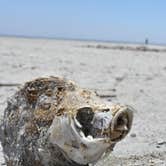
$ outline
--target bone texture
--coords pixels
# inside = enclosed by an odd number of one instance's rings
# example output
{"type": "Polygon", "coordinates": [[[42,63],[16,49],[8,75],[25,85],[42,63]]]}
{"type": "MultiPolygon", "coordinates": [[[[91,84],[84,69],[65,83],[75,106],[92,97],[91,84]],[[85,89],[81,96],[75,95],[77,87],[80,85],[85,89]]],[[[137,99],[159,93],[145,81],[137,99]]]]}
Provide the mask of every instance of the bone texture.
{"type": "MultiPolygon", "coordinates": [[[[39,78],[24,84],[8,101],[7,108],[6,107],[0,130],[0,136],[7,166],[82,166],[97,162],[98,159],[107,152],[111,151],[116,143],[110,141],[111,128],[108,124],[112,124],[111,120],[116,112],[121,106],[115,108],[112,104],[108,105],[106,104],[93,92],[80,88],[71,81],[56,77],[50,77],[46,78],[39,78]],[[94,116],[87,124],[89,129],[86,133],[91,133],[91,137],[86,135],[81,136],[77,129],[82,127],[83,122],[79,122],[77,117],[79,108],[92,108],[94,116]],[[98,121],[101,117],[109,120],[104,122],[103,129],[108,129],[109,131],[103,137],[102,126],[98,121]],[[112,111],[107,113],[102,114],[106,109],[112,111]],[[94,133],[99,129],[99,135],[94,133]],[[97,139],[93,139],[93,137],[97,137],[97,139]]],[[[131,122],[128,130],[125,135],[127,135],[131,127],[131,122]]]]}

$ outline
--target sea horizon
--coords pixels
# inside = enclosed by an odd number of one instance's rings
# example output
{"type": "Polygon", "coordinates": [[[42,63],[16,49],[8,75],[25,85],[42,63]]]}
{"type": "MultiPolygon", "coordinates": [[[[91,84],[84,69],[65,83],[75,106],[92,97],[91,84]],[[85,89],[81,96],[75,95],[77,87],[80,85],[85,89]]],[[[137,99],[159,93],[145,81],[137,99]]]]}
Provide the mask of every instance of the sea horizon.
{"type": "MultiPolygon", "coordinates": [[[[85,38],[77,38],[63,37],[47,36],[29,35],[23,35],[7,34],[0,34],[0,37],[18,38],[31,39],[42,39],[55,40],[59,40],[74,41],[78,41],[93,42],[99,42],[108,43],[123,44],[136,44],[145,45],[145,43],[145,40],[144,42],[136,41],[119,40],[107,40],[101,39],[85,38]]],[[[146,45],[153,45],[162,46],[166,46],[166,43],[148,42],[150,43],[146,45]]]]}

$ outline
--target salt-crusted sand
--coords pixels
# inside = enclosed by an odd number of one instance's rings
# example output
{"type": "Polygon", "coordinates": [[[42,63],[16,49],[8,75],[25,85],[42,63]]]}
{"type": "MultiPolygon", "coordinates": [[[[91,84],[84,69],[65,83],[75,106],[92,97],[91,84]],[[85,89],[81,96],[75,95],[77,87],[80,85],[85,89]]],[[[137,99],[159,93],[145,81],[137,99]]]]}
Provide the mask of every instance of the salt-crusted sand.
{"type": "MultiPolygon", "coordinates": [[[[98,94],[102,96],[104,100],[111,100],[114,102],[124,103],[133,106],[135,109],[135,115],[133,127],[128,137],[118,144],[115,148],[114,152],[107,158],[100,161],[97,165],[103,165],[108,166],[112,163],[112,166],[130,166],[140,166],[144,165],[165,166],[166,162],[166,94],[166,47],[156,46],[151,46],[145,47],[137,45],[116,44],[79,41],[35,39],[11,38],[0,37],[0,118],[2,119],[3,112],[6,105],[6,99],[14,93],[17,88],[16,86],[5,86],[5,84],[19,84],[36,77],[53,75],[66,77],[69,79],[73,80],[83,87],[96,90],[98,94]]],[[[0,164],[4,164],[3,154],[0,146],[0,164]]]]}

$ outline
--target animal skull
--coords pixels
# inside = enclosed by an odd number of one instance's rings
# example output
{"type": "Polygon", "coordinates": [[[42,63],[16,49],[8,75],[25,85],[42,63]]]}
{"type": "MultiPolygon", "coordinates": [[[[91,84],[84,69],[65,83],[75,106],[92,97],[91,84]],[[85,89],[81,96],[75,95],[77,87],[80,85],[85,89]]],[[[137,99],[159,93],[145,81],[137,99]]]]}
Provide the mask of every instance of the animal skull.
{"type": "Polygon", "coordinates": [[[108,154],[112,151],[116,143],[125,137],[131,129],[133,117],[133,109],[126,105],[115,104],[101,100],[94,92],[80,88],[72,82],[56,77],[51,77],[47,78],[41,78],[28,82],[8,101],[8,105],[4,114],[4,119],[0,129],[1,135],[1,139],[6,161],[8,165],[15,166],[29,166],[29,162],[33,166],[40,165],[38,166],[71,165],[79,166],[97,162],[103,155],[108,154]]]}

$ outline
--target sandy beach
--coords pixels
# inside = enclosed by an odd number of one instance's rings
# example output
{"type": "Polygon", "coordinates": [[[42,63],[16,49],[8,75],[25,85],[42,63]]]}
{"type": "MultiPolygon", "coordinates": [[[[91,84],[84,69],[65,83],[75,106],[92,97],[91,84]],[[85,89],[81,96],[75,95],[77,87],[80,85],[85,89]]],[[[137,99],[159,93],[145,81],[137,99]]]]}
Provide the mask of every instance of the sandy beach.
{"type": "MultiPolygon", "coordinates": [[[[30,39],[20,38],[0,37],[0,119],[3,119],[3,112],[6,106],[7,98],[11,96],[17,89],[17,85],[21,84],[36,77],[49,76],[59,76],[67,78],[74,81],[82,87],[94,90],[101,96],[103,100],[130,105],[135,109],[133,126],[131,132],[124,140],[117,144],[114,150],[110,156],[100,161],[95,165],[114,166],[166,166],[166,106],[166,84],[166,46],[160,46],[150,45],[146,46],[133,44],[128,44],[118,43],[120,44],[101,42],[64,40],[42,39],[30,39]]],[[[0,164],[5,165],[1,146],[0,149],[0,164]]]]}

